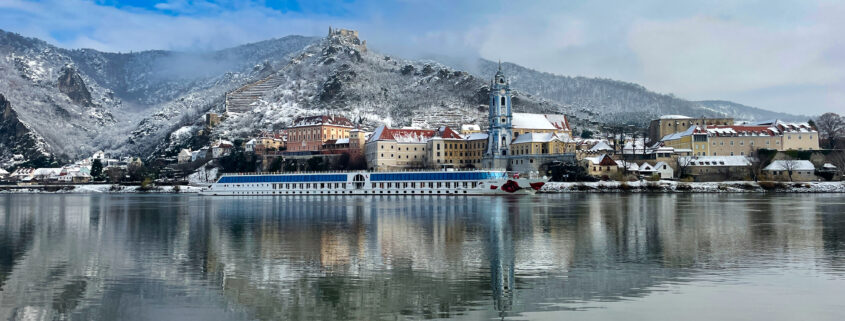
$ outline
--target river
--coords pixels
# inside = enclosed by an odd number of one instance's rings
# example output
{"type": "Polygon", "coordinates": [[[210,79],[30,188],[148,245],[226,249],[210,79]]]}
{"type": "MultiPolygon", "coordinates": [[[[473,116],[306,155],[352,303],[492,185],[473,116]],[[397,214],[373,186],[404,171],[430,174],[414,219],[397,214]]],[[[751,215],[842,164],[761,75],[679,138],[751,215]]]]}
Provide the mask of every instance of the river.
{"type": "Polygon", "coordinates": [[[523,197],[205,197],[193,195],[90,194],[0,194],[0,320],[394,320],[439,318],[465,320],[513,319],[518,320],[680,320],[845,320],[845,194],[658,194],[590,193],[586,194],[547,194],[523,197]]]}

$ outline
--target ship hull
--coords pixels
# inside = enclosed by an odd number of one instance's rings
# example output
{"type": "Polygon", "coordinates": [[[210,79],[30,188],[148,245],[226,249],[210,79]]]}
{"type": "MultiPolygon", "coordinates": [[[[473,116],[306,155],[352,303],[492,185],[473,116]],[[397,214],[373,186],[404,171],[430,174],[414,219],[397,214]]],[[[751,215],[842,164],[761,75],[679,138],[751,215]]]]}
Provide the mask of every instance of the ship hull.
{"type": "Polygon", "coordinates": [[[315,196],[346,195],[413,196],[411,195],[466,196],[516,195],[531,195],[536,193],[548,179],[542,178],[524,178],[514,177],[502,171],[457,171],[453,172],[407,172],[373,173],[365,172],[286,174],[254,174],[246,175],[226,174],[210,187],[200,192],[201,195],[218,196],[315,196]]]}

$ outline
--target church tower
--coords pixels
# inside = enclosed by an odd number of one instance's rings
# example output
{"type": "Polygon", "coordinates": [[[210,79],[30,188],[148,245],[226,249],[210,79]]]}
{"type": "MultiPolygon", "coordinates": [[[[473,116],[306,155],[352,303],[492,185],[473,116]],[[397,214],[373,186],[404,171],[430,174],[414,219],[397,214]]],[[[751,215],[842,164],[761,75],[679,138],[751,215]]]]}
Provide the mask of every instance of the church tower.
{"type": "Polygon", "coordinates": [[[509,148],[510,143],[513,138],[512,125],[512,115],[511,92],[509,82],[505,77],[501,69],[501,63],[499,63],[499,67],[497,72],[491,82],[490,89],[490,96],[488,122],[489,123],[488,134],[488,139],[487,156],[493,158],[510,155],[509,148]]]}

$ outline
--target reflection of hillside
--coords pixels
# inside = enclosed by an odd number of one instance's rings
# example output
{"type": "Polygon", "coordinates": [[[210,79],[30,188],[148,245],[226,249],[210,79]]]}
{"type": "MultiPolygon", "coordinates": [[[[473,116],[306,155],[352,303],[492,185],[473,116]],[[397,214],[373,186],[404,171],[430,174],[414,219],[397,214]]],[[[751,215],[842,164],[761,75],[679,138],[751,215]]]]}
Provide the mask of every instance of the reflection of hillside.
{"type": "Polygon", "coordinates": [[[0,281],[0,318],[34,315],[33,319],[51,319],[69,315],[109,318],[185,305],[204,311],[223,309],[215,318],[293,319],[302,318],[330,319],[413,318],[454,316],[474,309],[491,318],[543,308],[540,302],[583,301],[609,301],[646,295],[666,282],[684,282],[719,270],[740,273],[749,268],[764,268],[775,262],[810,264],[841,269],[845,220],[835,215],[841,207],[832,207],[815,195],[752,197],[717,195],[570,194],[520,198],[444,197],[373,198],[369,197],[211,198],[175,196],[91,196],[85,195],[0,197],[0,281]]]}

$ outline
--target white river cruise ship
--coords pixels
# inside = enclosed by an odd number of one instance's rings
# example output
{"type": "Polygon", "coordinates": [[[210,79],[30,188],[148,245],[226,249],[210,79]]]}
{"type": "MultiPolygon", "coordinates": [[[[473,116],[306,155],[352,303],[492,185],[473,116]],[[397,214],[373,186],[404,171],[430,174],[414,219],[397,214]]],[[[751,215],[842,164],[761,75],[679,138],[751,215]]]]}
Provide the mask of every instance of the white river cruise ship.
{"type": "Polygon", "coordinates": [[[547,178],[529,178],[499,170],[475,170],[473,171],[430,171],[408,172],[365,172],[274,173],[225,174],[209,187],[199,194],[205,195],[242,196],[330,195],[489,195],[534,194],[547,182],[547,178]]]}

